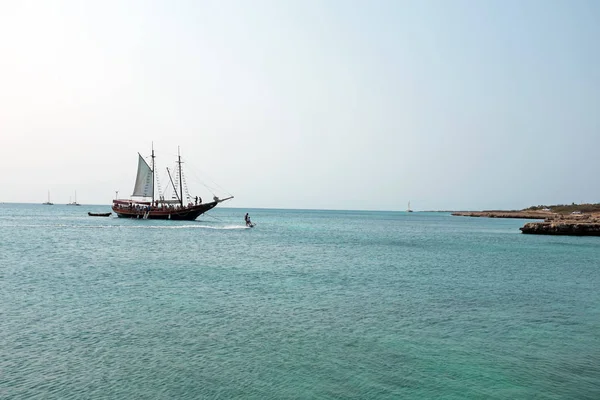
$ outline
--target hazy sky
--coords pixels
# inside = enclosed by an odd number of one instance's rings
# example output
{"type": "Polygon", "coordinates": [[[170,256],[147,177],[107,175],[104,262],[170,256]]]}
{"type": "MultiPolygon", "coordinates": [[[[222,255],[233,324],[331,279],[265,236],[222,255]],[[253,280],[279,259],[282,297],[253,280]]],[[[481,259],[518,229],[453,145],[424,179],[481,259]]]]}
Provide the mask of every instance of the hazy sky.
{"type": "MultiPolygon", "coordinates": [[[[196,176],[209,177],[235,196],[228,206],[299,208],[405,210],[409,200],[415,210],[517,208],[543,203],[600,202],[600,1],[548,1],[451,1],[249,1],[21,1],[0,0],[0,201],[43,203],[49,189],[54,203],[66,203],[76,190],[79,203],[109,204],[118,189],[120,197],[128,197],[134,186],[137,152],[148,155],[153,141],[160,166],[170,166],[179,146],[196,176]]],[[[188,185],[205,198],[209,193],[191,179],[188,185]]]]}

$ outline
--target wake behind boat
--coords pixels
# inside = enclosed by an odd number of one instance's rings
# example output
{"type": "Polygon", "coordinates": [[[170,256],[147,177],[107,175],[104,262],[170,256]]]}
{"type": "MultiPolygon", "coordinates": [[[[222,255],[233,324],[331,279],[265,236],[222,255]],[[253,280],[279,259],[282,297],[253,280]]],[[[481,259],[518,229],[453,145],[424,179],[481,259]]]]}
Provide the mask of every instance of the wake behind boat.
{"type": "Polygon", "coordinates": [[[190,196],[183,174],[181,157],[178,153],[176,172],[173,176],[170,170],[166,168],[168,177],[167,188],[161,195],[155,172],[155,159],[154,148],[152,150],[150,166],[139,152],[137,176],[132,196],[139,200],[125,199],[117,199],[113,200],[112,210],[121,218],[153,219],[182,220],[192,221],[202,214],[213,208],[222,202],[234,197],[230,196],[222,199],[213,194],[213,201],[204,204],[200,196],[190,196]],[[171,199],[166,199],[166,191],[172,191],[171,199]],[[158,198],[155,193],[155,185],[158,190],[158,198]],[[184,194],[184,184],[185,186],[185,197],[184,194]]]}

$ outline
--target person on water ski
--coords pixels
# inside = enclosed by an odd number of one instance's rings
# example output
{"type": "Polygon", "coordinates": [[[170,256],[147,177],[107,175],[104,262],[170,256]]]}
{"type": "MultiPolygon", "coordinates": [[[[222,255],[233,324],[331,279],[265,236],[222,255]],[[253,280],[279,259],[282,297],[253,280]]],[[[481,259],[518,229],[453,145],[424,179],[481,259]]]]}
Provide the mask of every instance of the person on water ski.
{"type": "Polygon", "coordinates": [[[246,226],[251,226],[252,224],[248,213],[246,213],[244,218],[245,220],[246,226]]]}

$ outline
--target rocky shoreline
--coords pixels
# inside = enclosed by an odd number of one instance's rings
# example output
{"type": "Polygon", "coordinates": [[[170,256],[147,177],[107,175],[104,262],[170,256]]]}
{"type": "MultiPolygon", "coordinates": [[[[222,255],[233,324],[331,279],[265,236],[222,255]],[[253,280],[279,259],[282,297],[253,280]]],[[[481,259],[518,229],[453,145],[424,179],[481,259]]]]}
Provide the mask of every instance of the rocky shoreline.
{"type": "Polygon", "coordinates": [[[545,219],[550,217],[554,215],[554,214],[550,212],[540,211],[456,211],[450,215],[457,216],[477,217],[496,218],[507,218],[530,219],[545,219]]]}
{"type": "Polygon", "coordinates": [[[578,215],[555,215],[544,220],[544,222],[535,222],[527,223],[520,229],[522,233],[527,234],[560,235],[583,236],[600,236],[600,215],[592,214],[582,214],[578,215]]]}
{"type": "Polygon", "coordinates": [[[481,217],[490,218],[509,218],[532,219],[543,219],[543,222],[530,222],[519,228],[523,234],[558,235],[585,236],[600,236],[600,213],[570,214],[565,215],[546,211],[536,211],[468,211],[452,212],[453,216],[481,217]]]}
{"type": "Polygon", "coordinates": [[[600,236],[600,224],[596,223],[561,223],[539,222],[533,223],[526,223],[523,227],[519,228],[523,234],[559,235],[584,236],[600,236]]]}

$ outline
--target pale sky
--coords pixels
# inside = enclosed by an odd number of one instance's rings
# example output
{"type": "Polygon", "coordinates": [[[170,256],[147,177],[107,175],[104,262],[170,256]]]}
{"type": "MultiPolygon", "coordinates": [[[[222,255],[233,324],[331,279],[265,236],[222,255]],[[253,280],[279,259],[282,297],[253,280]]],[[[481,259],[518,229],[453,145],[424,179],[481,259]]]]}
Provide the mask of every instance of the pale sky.
{"type": "MultiPolygon", "coordinates": [[[[54,202],[65,204],[76,190],[78,203],[109,204],[119,189],[119,197],[127,197],[133,189],[138,152],[148,156],[153,142],[161,166],[170,166],[178,145],[196,175],[213,180],[236,197],[226,205],[234,207],[405,210],[409,200],[414,210],[525,208],[529,205],[600,201],[600,1],[469,1],[287,1],[283,0],[195,1],[0,1],[0,202],[45,202],[48,189],[54,202]]],[[[189,182],[204,198],[209,192],[189,182]]]]}

